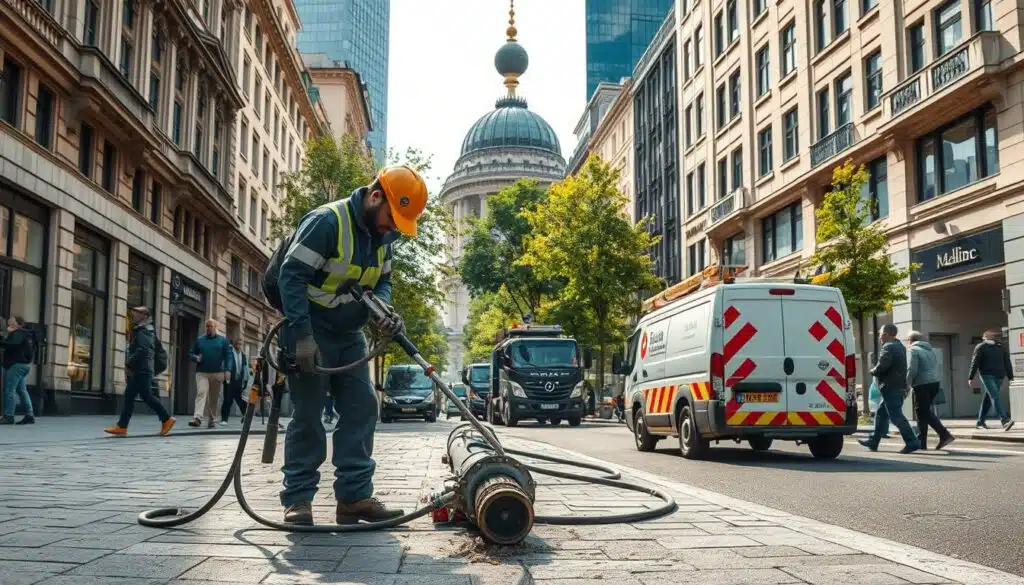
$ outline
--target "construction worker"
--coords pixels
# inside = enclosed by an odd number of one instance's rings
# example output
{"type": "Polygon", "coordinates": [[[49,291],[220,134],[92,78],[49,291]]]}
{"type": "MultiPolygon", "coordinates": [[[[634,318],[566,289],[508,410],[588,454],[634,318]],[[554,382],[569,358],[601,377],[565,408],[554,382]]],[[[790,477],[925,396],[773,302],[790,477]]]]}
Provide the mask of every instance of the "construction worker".
{"type": "MultiPolygon", "coordinates": [[[[335,472],[336,520],[338,524],[379,521],[402,516],[402,510],[390,509],[373,496],[373,439],[377,418],[377,402],[367,363],[340,375],[327,376],[314,374],[315,361],[326,367],[339,367],[367,356],[367,345],[362,329],[370,315],[364,305],[338,289],[340,285],[357,280],[365,292],[391,303],[392,243],[401,235],[415,237],[417,222],[427,203],[427,188],[420,174],[407,166],[393,166],[382,169],[372,184],[355,190],[350,197],[317,208],[304,216],[281,261],[278,283],[281,304],[287,320],[280,339],[289,359],[294,359],[300,373],[289,373],[288,381],[294,412],[286,432],[281,498],[286,523],[313,524],[311,503],[321,478],[318,469],[326,458],[326,434],[321,418],[329,392],[339,419],[332,436],[335,472]]],[[[401,330],[401,319],[376,324],[391,334],[401,330]]]]}

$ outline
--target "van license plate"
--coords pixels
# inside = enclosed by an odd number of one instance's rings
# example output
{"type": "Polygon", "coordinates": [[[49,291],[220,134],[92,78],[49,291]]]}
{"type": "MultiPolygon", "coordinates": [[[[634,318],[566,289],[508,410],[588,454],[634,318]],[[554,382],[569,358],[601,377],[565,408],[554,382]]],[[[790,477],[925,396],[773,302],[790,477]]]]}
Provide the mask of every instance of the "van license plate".
{"type": "Polygon", "coordinates": [[[402,408],[401,411],[403,413],[415,413],[417,409],[413,408],[402,408]]]}
{"type": "Polygon", "coordinates": [[[560,404],[552,404],[544,403],[546,404],[541,404],[541,408],[545,410],[554,410],[558,409],[559,405],[560,404]]]}
{"type": "Polygon", "coordinates": [[[736,400],[740,403],[778,403],[779,393],[773,392],[751,392],[749,393],[739,393],[736,400]]]}

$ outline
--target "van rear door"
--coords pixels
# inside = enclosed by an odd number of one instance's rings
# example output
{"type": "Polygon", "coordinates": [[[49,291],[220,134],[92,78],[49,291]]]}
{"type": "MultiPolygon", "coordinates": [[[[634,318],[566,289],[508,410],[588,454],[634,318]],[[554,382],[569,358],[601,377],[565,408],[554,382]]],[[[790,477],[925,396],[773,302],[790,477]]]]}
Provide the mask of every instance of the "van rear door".
{"type": "Polygon", "coordinates": [[[731,426],[777,426],[785,424],[787,407],[786,377],[783,367],[784,354],[783,333],[783,297],[773,295],[766,286],[723,285],[719,316],[723,331],[720,351],[712,356],[712,377],[724,376],[724,398],[726,402],[726,425],[731,426]]]}
{"type": "Polygon", "coordinates": [[[788,425],[793,426],[828,426],[841,425],[845,422],[847,398],[847,354],[853,354],[852,347],[847,348],[847,321],[840,295],[836,289],[810,286],[788,287],[793,293],[782,297],[787,367],[790,371],[788,377],[788,425]]]}

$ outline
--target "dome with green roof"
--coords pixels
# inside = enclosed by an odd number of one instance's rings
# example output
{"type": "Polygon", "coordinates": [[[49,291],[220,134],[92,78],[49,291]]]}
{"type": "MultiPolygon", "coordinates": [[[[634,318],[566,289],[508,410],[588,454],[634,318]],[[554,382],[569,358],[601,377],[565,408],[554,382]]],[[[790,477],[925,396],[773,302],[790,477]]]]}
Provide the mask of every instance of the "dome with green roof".
{"type": "Polygon", "coordinates": [[[561,156],[560,144],[557,135],[550,125],[539,115],[530,111],[525,100],[515,97],[507,97],[496,101],[494,110],[486,114],[474,123],[466,135],[461,148],[461,156],[489,148],[506,147],[537,148],[561,156]]]}

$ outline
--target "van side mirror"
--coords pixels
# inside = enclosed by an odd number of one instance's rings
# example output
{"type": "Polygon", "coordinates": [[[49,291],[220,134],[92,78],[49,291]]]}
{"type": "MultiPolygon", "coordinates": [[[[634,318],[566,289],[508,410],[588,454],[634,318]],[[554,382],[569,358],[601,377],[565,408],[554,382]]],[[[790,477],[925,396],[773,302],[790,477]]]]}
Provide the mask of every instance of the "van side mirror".
{"type": "Polygon", "coordinates": [[[584,369],[591,369],[593,365],[593,351],[589,348],[584,348],[584,369]]]}
{"type": "Polygon", "coordinates": [[[623,367],[623,358],[622,354],[616,353],[612,357],[612,373],[616,375],[621,375],[623,367]]]}

